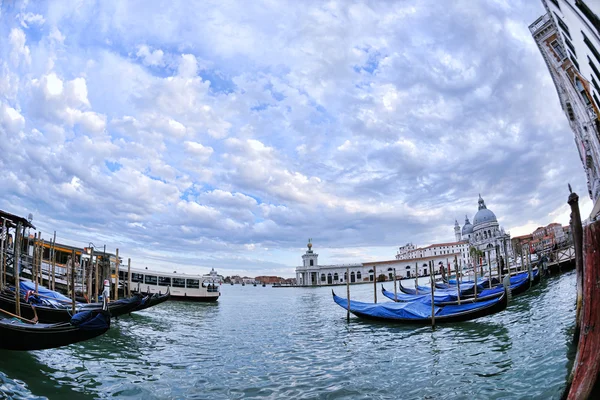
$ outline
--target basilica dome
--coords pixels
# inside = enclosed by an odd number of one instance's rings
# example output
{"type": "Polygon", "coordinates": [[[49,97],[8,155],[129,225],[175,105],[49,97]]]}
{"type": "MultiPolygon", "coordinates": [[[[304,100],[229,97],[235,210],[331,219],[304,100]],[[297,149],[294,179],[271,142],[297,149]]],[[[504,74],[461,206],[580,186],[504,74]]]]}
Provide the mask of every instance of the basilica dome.
{"type": "Polygon", "coordinates": [[[494,213],[486,207],[484,200],[483,200],[480,195],[479,200],[479,209],[474,218],[473,226],[476,227],[481,224],[491,222],[497,222],[497,219],[494,213]]]}
{"type": "Polygon", "coordinates": [[[465,222],[465,224],[462,229],[462,235],[464,236],[473,233],[473,226],[470,222],[468,218],[469,217],[466,217],[465,222]]]}

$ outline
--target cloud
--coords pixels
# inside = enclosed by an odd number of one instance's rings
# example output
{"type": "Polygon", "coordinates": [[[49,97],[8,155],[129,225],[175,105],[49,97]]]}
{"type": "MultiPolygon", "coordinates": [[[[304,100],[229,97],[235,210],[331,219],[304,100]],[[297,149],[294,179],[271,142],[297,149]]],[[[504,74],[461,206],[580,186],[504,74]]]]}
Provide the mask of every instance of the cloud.
{"type": "Polygon", "coordinates": [[[213,267],[226,275],[234,270],[291,276],[303,250],[304,237],[313,237],[325,264],[394,256],[397,245],[411,241],[417,244],[453,240],[453,219],[475,214],[479,192],[505,228],[519,230],[565,218],[566,181],[585,197],[586,186],[579,157],[544,64],[526,26],[545,11],[539,2],[517,1],[500,5],[493,1],[447,3],[432,1],[329,3],[311,0],[304,2],[234,2],[195,4],[174,0],[166,12],[151,0],[142,9],[130,3],[81,4],[76,10],[60,1],[41,6],[31,1],[18,10],[3,10],[0,47],[0,160],[6,183],[0,207],[22,215],[33,211],[43,232],[57,230],[66,241],[104,241],[152,267],[193,271],[213,267]]]}

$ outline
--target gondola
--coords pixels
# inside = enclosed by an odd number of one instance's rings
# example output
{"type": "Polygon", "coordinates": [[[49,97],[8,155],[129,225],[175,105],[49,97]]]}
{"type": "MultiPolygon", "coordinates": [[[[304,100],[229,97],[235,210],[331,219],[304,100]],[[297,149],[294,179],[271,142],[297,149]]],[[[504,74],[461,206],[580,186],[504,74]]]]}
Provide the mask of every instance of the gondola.
{"type": "MultiPolygon", "coordinates": [[[[398,281],[400,291],[407,294],[416,295],[420,295],[432,292],[431,291],[431,287],[417,286],[418,294],[416,289],[411,288],[407,288],[402,285],[401,281],[398,281]]],[[[474,294],[474,284],[467,284],[461,287],[461,297],[465,297],[474,294]]],[[[457,288],[451,289],[441,289],[435,291],[437,292],[447,294],[452,294],[457,295],[457,288]]],[[[480,284],[478,287],[478,292],[484,289],[480,284]]]]}
{"type": "MultiPolygon", "coordinates": [[[[411,302],[399,303],[395,302],[377,303],[367,303],[350,300],[350,312],[361,318],[372,320],[404,324],[431,324],[432,320],[431,315],[432,311],[432,307],[421,302],[411,302]]],[[[479,302],[458,305],[436,306],[434,308],[435,323],[447,323],[467,321],[497,313],[505,309],[508,303],[508,295],[506,290],[501,296],[490,300],[479,302]]],[[[339,297],[332,291],[334,301],[344,309],[348,309],[348,300],[343,298],[339,297]]]]}
{"type": "MultiPolygon", "coordinates": [[[[384,289],[382,284],[382,294],[386,297],[397,302],[406,302],[417,301],[422,302],[425,304],[431,305],[431,293],[412,295],[404,293],[397,293],[395,294],[384,289]]],[[[503,292],[503,286],[490,290],[487,294],[484,290],[476,299],[472,296],[468,297],[462,297],[461,295],[460,303],[463,304],[493,299],[499,297],[503,292]]],[[[439,294],[434,291],[434,304],[438,306],[455,305],[459,304],[457,294],[439,294]]]]}
{"type": "Polygon", "coordinates": [[[141,303],[131,312],[134,312],[144,310],[157,305],[166,301],[170,298],[170,292],[169,288],[165,294],[153,293],[155,294],[149,294],[143,298],[141,303]]]}
{"type": "MultiPolygon", "coordinates": [[[[47,323],[53,323],[66,322],[70,321],[73,315],[71,304],[42,298],[32,293],[27,300],[22,297],[20,305],[21,314],[24,318],[31,319],[37,314],[40,322],[47,323]],[[33,307],[35,307],[36,313],[34,313],[33,307]]],[[[113,318],[130,313],[141,303],[142,298],[138,294],[131,297],[111,302],[108,305],[108,311],[113,318]]],[[[13,290],[0,292],[0,308],[11,313],[15,313],[16,307],[16,303],[13,290]]],[[[75,312],[86,311],[97,311],[103,308],[103,303],[76,303],[75,312]]]]}
{"type": "Polygon", "coordinates": [[[110,314],[101,308],[100,310],[86,311],[75,314],[68,322],[64,322],[51,324],[26,322],[0,310],[0,349],[25,351],[55,348],[68,345],[90,339],[104,334],[110,328],[110,314]]]}

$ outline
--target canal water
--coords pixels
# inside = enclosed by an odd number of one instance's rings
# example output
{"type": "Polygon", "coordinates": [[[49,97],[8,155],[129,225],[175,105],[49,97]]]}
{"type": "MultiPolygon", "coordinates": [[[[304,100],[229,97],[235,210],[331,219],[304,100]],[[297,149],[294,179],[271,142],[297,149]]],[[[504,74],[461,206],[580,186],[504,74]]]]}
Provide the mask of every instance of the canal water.
{"type": "MultiPolygon", "coordinates": [[[[559,398],[574,356],[571,343],[575,314],[575,273],[568,274],[545,281],[528,293],[516,298],[504,312],[470,322],[440,326],[433,332],[431,327],[401,326],[361,321],[354,317],[347,324],[345,311],[333,302],[330,288],[282,288],[222,285],[222,297],[216,305],[168,302],[149,310],[116,320],[107,334],[94,340],[60,349],[30,352],[0,352],[0,398],[102,398],[106,397],[152,399],[188,398],[209,399],[263,398],[278,399],[473,399],[538,399],[559,398]]],[[[351,286],[351,298],[372,302],[373,285],[351,286]]],[[[339,294],[345,297],[345,287],[335,287],[339,294]]],[[[387,290],[393,290],[392,283],[385,283],[387,290]]]]}

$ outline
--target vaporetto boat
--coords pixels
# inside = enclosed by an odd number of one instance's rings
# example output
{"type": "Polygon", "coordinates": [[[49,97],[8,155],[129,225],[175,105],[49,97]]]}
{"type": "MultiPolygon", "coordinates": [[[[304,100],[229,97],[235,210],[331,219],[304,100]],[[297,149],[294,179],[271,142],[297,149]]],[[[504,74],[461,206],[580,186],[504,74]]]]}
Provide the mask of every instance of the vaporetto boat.
{"type": "MultiPolygon", "coordinates": [[[[164,293],[170,289],[170,300],[177,300],[203,302],[212,302],[217,301],[220,295],[220,287],[222,280],[220,276],[212,268],[209,274],[201,275],[193,275],[174,272],[172,273],[135,268],[131,268],[131,290],[134,291],[148,293],[164,293]]],[[[128,274],[127,267],[119,270],[119,277],[120,285],[126,286],[128,283],[128,274]]]]}

